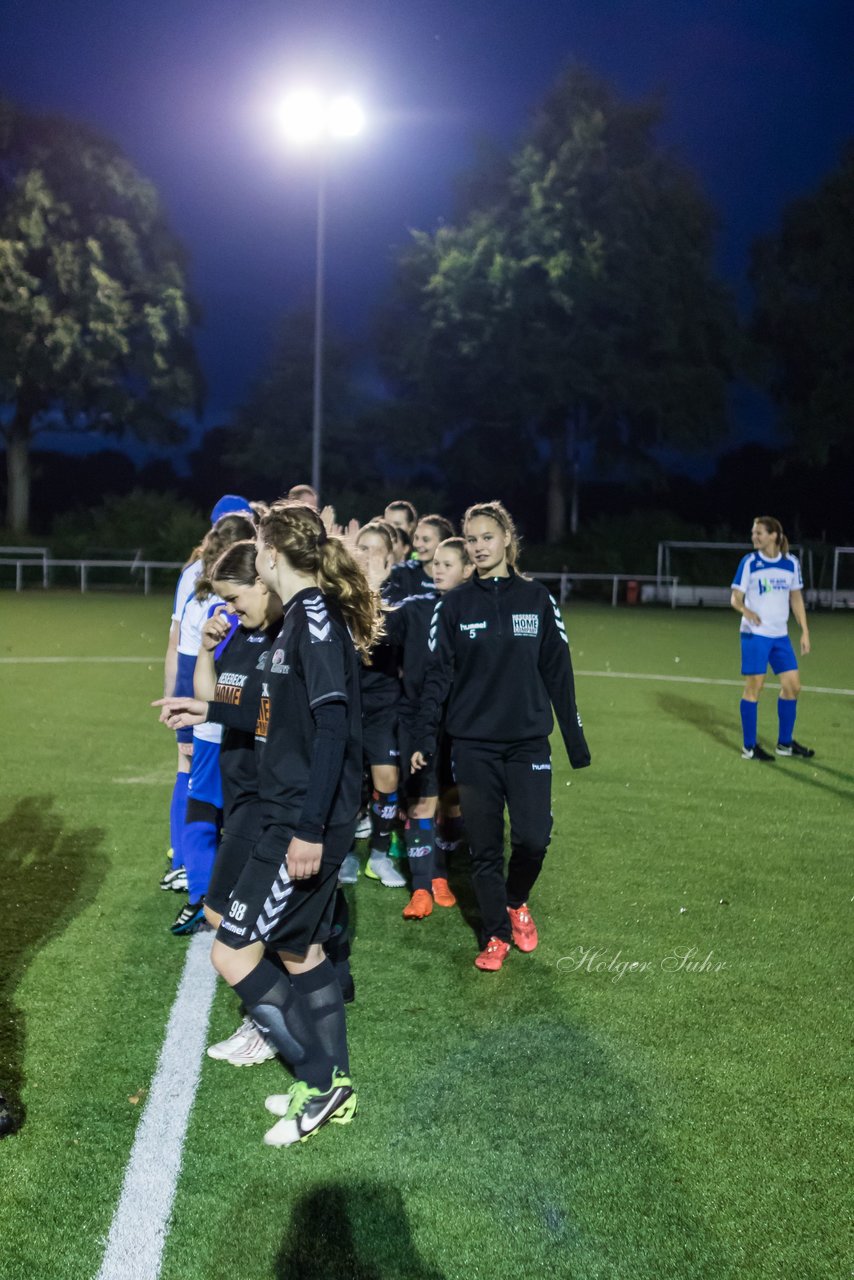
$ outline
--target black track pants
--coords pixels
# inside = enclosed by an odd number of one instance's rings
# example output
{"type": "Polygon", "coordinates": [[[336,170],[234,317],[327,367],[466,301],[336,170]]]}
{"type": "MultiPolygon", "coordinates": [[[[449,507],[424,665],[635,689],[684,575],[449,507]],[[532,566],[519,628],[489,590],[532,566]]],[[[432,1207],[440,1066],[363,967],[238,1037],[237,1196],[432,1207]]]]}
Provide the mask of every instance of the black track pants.
{"type": "Polygon", "coordinates": [[[551,834],[551,765],[548,739],[540,738],[509,744],[457,739],[453,742],[452,758],[471,858],[473,883],[482,919],[482,945],[493,935],[510,942],[511,934],[507,905],[517,908],[526,901],[540,871],[551,834]],[[510,816],[511,856],[505,881],[504,866],[504,808],[506,803],[510,816]]]}

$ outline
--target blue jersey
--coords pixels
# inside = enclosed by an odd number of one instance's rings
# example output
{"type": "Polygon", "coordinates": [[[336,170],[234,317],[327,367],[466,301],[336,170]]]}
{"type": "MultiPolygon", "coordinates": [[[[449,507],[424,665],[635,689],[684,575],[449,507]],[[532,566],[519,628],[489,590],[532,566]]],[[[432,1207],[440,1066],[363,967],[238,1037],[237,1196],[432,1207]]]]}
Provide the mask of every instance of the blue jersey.
{"type": "Polygon", "coordinates": [[[740,632],[773,638],[787,635],[791,591],[804,589],[800,564],[794,555],[780,555],[775,558],[768,558],[755,551],[742,558],[731,585],[733,589],[743,592],[745,607],[759,615],[761,622],[758,626],[742,617],[740,632]]]}

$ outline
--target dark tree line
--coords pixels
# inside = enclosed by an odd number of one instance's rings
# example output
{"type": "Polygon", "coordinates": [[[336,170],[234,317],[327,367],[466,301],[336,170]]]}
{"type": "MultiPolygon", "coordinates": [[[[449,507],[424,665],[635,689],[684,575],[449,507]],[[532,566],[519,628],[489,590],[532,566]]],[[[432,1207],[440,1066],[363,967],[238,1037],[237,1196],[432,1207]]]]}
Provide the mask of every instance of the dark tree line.
{"type": "MultiPolygon", "coordinates": [[[[394,280],[368,351],[331,339],[326,358],[324,468],[326,490],[348,509],[367,516],[378,492],[415,488],[429,505],[457,511],[473,498],[501,494],[537,538],[557,542],[578,528],[581,461],[620,484],[590,486],[585,521],[609,505],[678,509],[691,493],[701,508],[703,488],[670,478],[660,450],[724,450],[731,428],[727,395],[736,377],[749,377],[769,393],[779,413],[780,448],[741,457],[759,472],[763,491],[806,519],[814,518],[799,485],[825,477],[827,493],[854,453],[848,420],[852,373],[854,150],[814,193],[785,210],[780,230],[755,244],[751,270],[756,306],[744,325],[713,266],[716,216],[688,169],[656,140],[662,112],[656,102],[628,103],[586,70],[572,69],[559,78],[510,152],[489,152],[461,179],[454,219],[432,232],[416,231],[397,255],[394,280]],[[388,393],[367,392],[366,368],[383,374],[388,393]]],[[[8,524],[22,530],[27,523],[30,446],[40,427],[57,423],[162,441],[179,439],[181,416],[199,405],[202,388],[191,337],[197,314],[186,284],[186,253],[170,231],[156,193],[113,144],[67,121],[30,117],[3,103],[0,107],[0,423],[6,436],[8,524]]],[[[223,486],[271,497],[309,473],[313,318],[293,314],[283,321],[265,366],[235,420],[207,433],[204,449],[191,457],[192,481],[176,479],[177,490],[205,505],[223,486]]],[[[708,506],[729,506],[736,489],[724,458],[708,506]]],[[[162,488],[170,480],[166,463],[134,480],[162,488]]],[[[38,463],[36,512],[46,506],[45,463],[38,463]]]]}

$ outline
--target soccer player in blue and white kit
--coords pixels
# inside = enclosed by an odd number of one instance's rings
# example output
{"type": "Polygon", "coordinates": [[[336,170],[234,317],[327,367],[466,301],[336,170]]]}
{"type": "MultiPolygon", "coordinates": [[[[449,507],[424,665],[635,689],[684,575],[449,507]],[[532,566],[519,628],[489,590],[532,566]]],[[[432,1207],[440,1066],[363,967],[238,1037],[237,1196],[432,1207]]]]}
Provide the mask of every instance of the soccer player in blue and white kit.
{"type": "Polygon", "coordinates": [[[746,679],[740,707],[743,732],[743,758],[769,761],[774,758],[757,743],[758,701],[769,665],[780,680],[781,691],[778,701],[778,741],[776,753],[782,756],[813,757],[814,751],[799,744],[793,737],[800,683],[797,658],[788,634],[788,622],[790,607],[801,630],[800,648],[802,656],[810,653],[810,638],[804,602],[801,568],[797,557],[789,553],[789,545],[780,522],[769,515],[754,518],[751,535],[754,551],[742,558],[732,584],[731,605],[742,617],[741,627],[742,673],[746,679]]]}

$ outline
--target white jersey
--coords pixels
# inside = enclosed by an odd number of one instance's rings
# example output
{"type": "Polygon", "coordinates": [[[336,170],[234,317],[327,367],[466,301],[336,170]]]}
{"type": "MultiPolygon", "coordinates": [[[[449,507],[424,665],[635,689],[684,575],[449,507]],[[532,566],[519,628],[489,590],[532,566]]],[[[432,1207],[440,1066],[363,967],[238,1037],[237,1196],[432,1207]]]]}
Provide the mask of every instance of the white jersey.
{"type": "MultiPolygon", "coordinates": [[[[200,559],[189,564],[182,572],[179,578],[173,604],[172,621],[181,624],[187,604],[193,598],[197,582],[201,573],[202,564],[200,559]]],[[[198,653],[198,644],[193,648],[182,648],[179,637],[178,651],[194,656],[198,653]]]]}
{"type": "MultiPolygon", "coordinates": [[[[214,593],[199,601],[193,593],[185,603],[181,620],[179,637],[178,652],[197,657],[201,646],[201,634],[204,624],[216,606],[225,602],[214,593]]],[[[195,739],[216,743],[222,742],[222,725],[205,723],[194,727],[193,734],[195,739]]]]}
{"type": "Polygon", "coordinates": [[[790,554],[773,558],[765,557],[755,551],[742,558],[731,587],[744,593],[746,608],[759,615],[761,622],[757,627],[742,616],[740,632],[772,638],[786,635],[790,606],[790,592],[804,589],[799,558],[790,554]]]}

